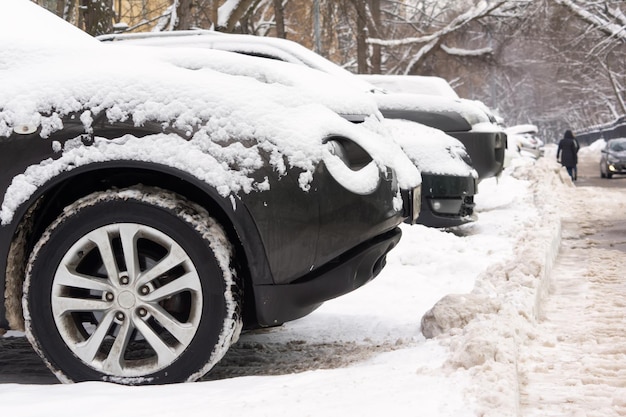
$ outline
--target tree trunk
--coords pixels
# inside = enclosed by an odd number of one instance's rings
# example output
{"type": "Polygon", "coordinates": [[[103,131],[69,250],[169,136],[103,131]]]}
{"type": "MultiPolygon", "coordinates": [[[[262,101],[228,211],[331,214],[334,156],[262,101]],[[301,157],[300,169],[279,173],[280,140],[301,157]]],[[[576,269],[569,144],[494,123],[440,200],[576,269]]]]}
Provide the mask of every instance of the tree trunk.
{"type": "Polygon", "coordinates": [[[177,7],[177,14],[176,12],[178,18],[176,22],[174,22],[174,30],[187,30],[192,28],[194,24],[193,17],[193,13],[192,9],[193,7],[192,0],[179,0],[177,7]]]}
{"type": "Polygon", "coordinates": [[[366,7],[365,0],[352,0],[356,10],[356,15],[357,59],[357,69],[359,74],[368,74],[368,68],[367,57],[368,59],[367,30],[366,7]]]}
{"type": "MultiPolygon", "coordinates": [[[[368,27],[372,38],[380,38],[380,33],[379,28],[382,28],[381,23],[380,0],[369,0],[369,6],[372,18],[368,27]]],[[[371,46],[372,57],[371,55],[371,74],[380,74],[382,69],[382,54],[381,45],[375,44],[371,46]]]]}
{"type": "Polygon", "coordinates": [[[276,36],[280,38],[286,39],[286,34],[284,20],[284,8],[282,0],[273,0],[275,20],[276,22],[276,36]]]}
{"type": "Polygon", "coordinates": [[[218,25],[218,14],[219,0],[211,0],[210,5],[210,19],[214,30],[218,25]]]}
{"type": "Polygon", "coordinates": [[[85,31],[91,35],[96,36],[112,32],[113,18],[114,17],[112,0],[105,0],[98,2],[94,2],[90,0],[80,0],[80,7],[83,26],[85,31]]]}

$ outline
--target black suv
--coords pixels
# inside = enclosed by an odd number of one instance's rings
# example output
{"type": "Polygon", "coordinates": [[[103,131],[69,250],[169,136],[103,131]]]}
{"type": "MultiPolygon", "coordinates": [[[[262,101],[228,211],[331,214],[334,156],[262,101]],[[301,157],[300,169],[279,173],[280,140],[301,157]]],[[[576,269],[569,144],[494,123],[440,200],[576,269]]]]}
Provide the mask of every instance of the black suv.
{"type": "Polygon", "coordinates": [[[61,381],[103,380],[126,384],[149,384],[196,380],[213,367],[245,328],[274,326],[309,314],[326,300],[356,289],[376,276],[384,266],[386,254],[400,241],[400,223],[415,220],[419,212],[420,174],[398,145],[373,129],[376,119],[367,124],[354,124],[322,105],[294,95],[294,91],[246,78],[195,69],[192,62],[175,64],[150,56],[121,55],[31,2],[0,2],[0,14],[11,14],[13,26],[0,28],[0,195],[0,295],[0,328],[23,329],[38,354],[61,381]]]}

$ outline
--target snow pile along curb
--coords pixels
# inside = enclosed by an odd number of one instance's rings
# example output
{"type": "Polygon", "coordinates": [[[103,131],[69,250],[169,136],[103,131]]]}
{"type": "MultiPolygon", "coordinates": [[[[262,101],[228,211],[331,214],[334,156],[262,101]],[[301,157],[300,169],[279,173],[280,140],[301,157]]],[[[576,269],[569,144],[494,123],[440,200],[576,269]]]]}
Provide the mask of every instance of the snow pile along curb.
{"type": "Polygon", "coordinates": [[[561,218],[557,209],[559,196],[568,194],[574,188],[569,178],[551,158],[545,157],[532,164],[517,164],[504,174],[529,183],[527,199],[532,199],[530,205],[536,207],[536,213],[523,221],[532,223],[532,227],[524,227],[516,239],[514,250],[514,259],[494,265],[477,277],[474,288],[470,294],[451,294],[444,297],[422,317],[422,332],[427,337],[435,337],[450,346],[451,352],[446,364],[450,371],[467,370],[473,382],[466,394],[476,406],[476,415],[487,416],[519,416],[519,388],[517,367],[519,348],[526,338],[534,338],[534,324],[541,312],[541,302],[548,289],[550,272],[559,250],[561,231],[561,218]]]}

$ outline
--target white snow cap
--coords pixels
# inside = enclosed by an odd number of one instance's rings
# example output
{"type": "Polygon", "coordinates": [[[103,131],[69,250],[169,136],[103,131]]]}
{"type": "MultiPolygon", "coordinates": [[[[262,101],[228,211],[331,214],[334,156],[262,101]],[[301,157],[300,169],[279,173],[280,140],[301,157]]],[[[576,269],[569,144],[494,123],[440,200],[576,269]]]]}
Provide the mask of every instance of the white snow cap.
{"type": "Polygon", "coordinates": [[[405,152],[417,165],[421,172],[426,172],[434,174],[478,177],[477,172],[469,165],[465,161],[469,159],[465,146],[458,140],[437,129],[409,121],[398,119],[386,119],[384,123],[392,131],[394,136],[405,152]]]}
{"type": "Polygon", "coordinates": [[[359,75],[362,79],[390,92],[397,93],[403,93],[420,94],[440,96],[456,99],[459,99],[458,95],[446,80],[440,77],[430,76],[404,75],[383,75],[378,74],[374,75],[359,75]]]}

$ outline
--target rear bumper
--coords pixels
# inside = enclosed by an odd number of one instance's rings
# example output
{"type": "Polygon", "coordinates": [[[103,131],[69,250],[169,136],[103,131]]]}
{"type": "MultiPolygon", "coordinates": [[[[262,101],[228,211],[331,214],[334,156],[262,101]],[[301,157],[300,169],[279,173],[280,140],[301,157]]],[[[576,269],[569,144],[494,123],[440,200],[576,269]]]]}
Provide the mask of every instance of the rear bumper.
{"type": "Polygon", "coordinates": [[[502,171],[504,164],[507,141],[506,134],[502,131],[482,131],[450,132],[446,131],[447,134],[454,137],[463,143],[472,160],[472,165],[477,172],[479,181],[488,178],[498,175],[502,171]]]}
{"type": "Polygon", "coordinates": [[[384,234],[371,239],[348,252],[311,274],[293,283],[280,285],[258,285],[254,287],[254,294],[257,316],[257,323],[246,323],[247,328],[272,326],[303,317],[318,308],[323,302],[350,292],[360,287],[376,277],[385,265],[387,253],[396,246],[400,239],[402,233],[398,227],[384,234]]]}
{"type": "Polygon", "coordinates": [[[477,191],[476,179],[471,176],[438,175],[427,173],[422,173],[422,201],[420,214],[417,222],[425,226],[441,228],[458,226],[470,222],[475,221],[477,217],[474,212],[474,196],[477,191]]]}

